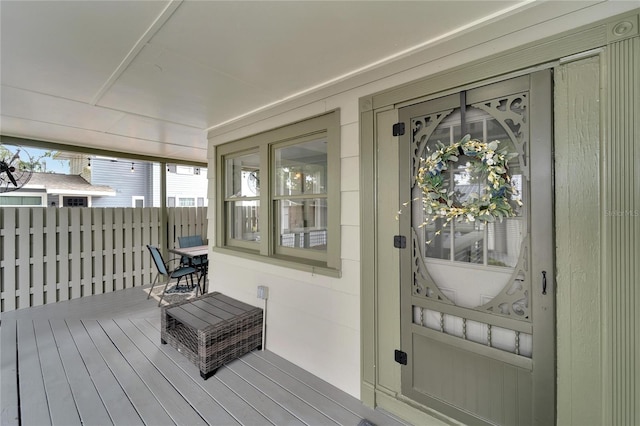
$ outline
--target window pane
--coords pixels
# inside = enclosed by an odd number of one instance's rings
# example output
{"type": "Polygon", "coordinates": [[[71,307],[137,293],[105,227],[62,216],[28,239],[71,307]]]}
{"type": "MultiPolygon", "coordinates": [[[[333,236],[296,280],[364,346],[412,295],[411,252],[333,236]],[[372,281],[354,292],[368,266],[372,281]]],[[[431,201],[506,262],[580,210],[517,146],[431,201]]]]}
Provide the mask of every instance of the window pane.
{"type": "Polygon", "coordinates": [[[248,241],[260,241],[259,220],[259,201],[254,200],[250,201],[232,201],[227,203],[228,221],[228,237],[232,239],[248,241]]]}
{"type": "Polygon", "coordinates": [[[323,198],[316,198],[314,199],[285,199],[277,201],[277,208],[280,217],[279,224],[279,245],[283,247],[300,248],[310,249],[322,251],[326,251],[327,237],[327,200],[323,198]]]}
{"type": "Polygon", "coordinates": [[[0,205],[13,206],[23,205],[38,206],[42,205],[42,198],[39,196],[0,196],[0,205]]]}
{"type": "Polygon", "coordinates": [[[252,153],[227,159],[226,164],[226,198],[237,197],[256,197],[260,195],[259,153],[252,153]]]}
{"type": "Polygon", "coordinates": [[[275,195],[280,196],[311,194],[326,194],[327,190],[327,146],[326,137],[306,142],[275,149],[275,195]]]}
{"type": "Polygon", "coordinates": [[[438,219],[429,221],[427,225],[423,227],[423,231],[425,234],[426,240],[425,249],[427,258],[450,259],[451,256],[450,251],[450,238],[451,240],[450,226],[446,224],[445,219],[438,218],[438,219]]]}
{"type": "MultiPolygon", "coordinates": [[[[452,221],[447,224],[443,219],[429,220],[426,226],[421,227],[425,244],[426,257],[495,266],[514,267],[517,262],[521,243],[526,233],[526,223],[523,219],[523,209],[517,207],[514,202],[514,210],[517,216],[483,226],[483,222],[452,221]]],[[[460,154],[457,163],[449,163],[449,168],[441,174],[445,181],[444,187],[453,192],[452,199],[455,204],[462,205],[473,193],[480,197],[488,191],[486,174],[467,171],[467,163],[477,160],[460,154]]],[[[515,153],[515,148],[504,129],[497,120],[481,110],[468,106],[466,113],[467,131],[471,136],[483,142],[500,141],[499,148],[515,153]]],[[[426,152],[421,156],[425,157],[438,148],[437,143],[449,144],[460,141],[460,110],[455,110],[445,119],[431,135],[426,146],[426,152]]],[[[522,186],[523,177],[518,158],[514,158],[508,163],[509,173],[521,199],[526,204],[527,198],[522,186]]],[[[417,210],[413,213],[424,222],[425,218],[423,211],[417,210]]],[[[416,186],[414,194],[419,200],[422,195],[416,186]]]]}

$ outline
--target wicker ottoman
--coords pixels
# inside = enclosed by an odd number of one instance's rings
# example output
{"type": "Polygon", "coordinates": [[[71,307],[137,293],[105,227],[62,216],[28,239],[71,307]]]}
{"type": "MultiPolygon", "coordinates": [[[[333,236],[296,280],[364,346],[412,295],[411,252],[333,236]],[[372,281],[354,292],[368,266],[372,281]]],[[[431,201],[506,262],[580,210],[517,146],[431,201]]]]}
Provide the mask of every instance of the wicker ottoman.
{"type": "Polygon", "coordinates": [[[221,366],[257,348],[261,348],[263,313],[262,309],[244,303],[217,292],[213,292],[187,301],[165,306],[161,310],[161,343],[169,344],[183,354],[200,369],[201,376],[206,380],[221,366]]]}

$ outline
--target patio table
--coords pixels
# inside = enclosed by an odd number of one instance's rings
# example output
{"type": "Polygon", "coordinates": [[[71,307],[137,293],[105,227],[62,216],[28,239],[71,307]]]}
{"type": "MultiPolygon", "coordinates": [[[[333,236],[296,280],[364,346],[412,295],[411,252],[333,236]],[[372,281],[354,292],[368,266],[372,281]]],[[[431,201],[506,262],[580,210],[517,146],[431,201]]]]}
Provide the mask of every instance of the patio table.
{"type": "MultiPolygon", "coordinates": [[[[208,245],[201,245],[199,246],[195,246],[180,248],[170,248],[169,252],[183,256],[187,257],[191,260],[197,257],[208,257],[208,245]]],[[[196,267],[199,272],[198,277],[198,285],[201,294],[205,294],[207,291],[207,284],[208,264],[201,267],[196,267]],[[201,278],[203,280],[203,284],[201,287],[200,285],[201,278]]]]}
{"type": "Polygon", "coordinates": [[[213,292],[193,299],[162,307],[161,312],[161,344],[169,344],[183,354],[200,369],[200,375],[206,380],[222,365],[262,346],[262,332],[263,310],[230,297],[218,292],[213,292]]]}

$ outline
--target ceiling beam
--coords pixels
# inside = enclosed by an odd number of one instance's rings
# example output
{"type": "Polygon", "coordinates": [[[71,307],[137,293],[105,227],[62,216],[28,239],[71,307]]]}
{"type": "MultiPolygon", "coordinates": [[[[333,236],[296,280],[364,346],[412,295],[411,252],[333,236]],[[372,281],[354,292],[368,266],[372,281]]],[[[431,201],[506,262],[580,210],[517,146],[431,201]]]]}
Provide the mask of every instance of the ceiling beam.
{"type": "Polygon", "coordinates": [[[171,0],[165,8],[151,25],[134,45],[119,65],[90,101],[91,105],[95,106],[105,94],[121,76],[131,63],[147,44],[149,41],[162,27],[177,9],[182,4],[183,0],[171,0]]]}
{"type": "Polygon", "coordinates": [[[112,157],[141,161],[176,164],[206,168],[209,166],[206,162],[188,162],[184,160],[169,159],[169,158],[144,155],[114,151],[105,149],[100,149],[75,145],[69,145],[39,140],[16,137],[12,136],[0,135],[0,144],[14,145],[59,151],[79,153],[112,157]]]}

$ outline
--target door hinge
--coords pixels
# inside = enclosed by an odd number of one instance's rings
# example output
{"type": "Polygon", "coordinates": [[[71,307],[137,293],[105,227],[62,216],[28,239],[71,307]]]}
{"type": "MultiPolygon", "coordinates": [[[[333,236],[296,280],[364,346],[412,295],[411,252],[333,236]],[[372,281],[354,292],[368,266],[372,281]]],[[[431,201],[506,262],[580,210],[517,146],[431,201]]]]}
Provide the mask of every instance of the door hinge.
{"type": "Polygon", "coordinates": [[[392,128],[393,136],[401,136],[405,134],[405,123],[401,122],[397,122],[399,123],[394,124],[392,128]]]}
{"type": "Polygon", "coordinates": [[[396,235],[394,237],[394,247],[397,248],[403,249],[406,248],[406,236],[396,235]]]}
{"type": "Polygon", "coordinates": [[[394,358],[396,362],[403,365],[407,365],[407,353],[396,349],[394,354],[394,358]]]}

